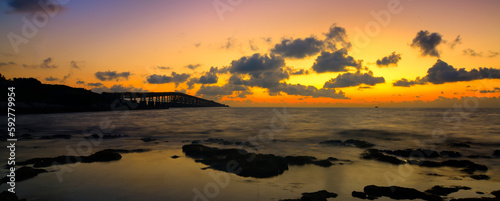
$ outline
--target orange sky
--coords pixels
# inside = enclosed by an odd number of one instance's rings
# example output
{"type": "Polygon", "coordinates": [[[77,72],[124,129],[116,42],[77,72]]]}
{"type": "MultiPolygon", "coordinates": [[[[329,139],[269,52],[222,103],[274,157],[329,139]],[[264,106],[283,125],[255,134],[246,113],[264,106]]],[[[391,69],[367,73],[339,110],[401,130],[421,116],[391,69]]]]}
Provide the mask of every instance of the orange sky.
{"type": "Polygon", "coordinates": [[[281,105],[305,107],[372,107],[377,104],[389,107],[409,106],[422,107],[435,106],[414,101],[430,101],[466,97],[491,98],[480,107],[498,107],[500,102],[496,101],[500,94],[500,38],[500,12],[500,2],[491,0],[478,3],[464,0],[446,1],[418,1],[398,0],[376,1],[301,1],[295,0],[253,1],[246,0],[234,1],[219,0],[209,1],[112,1],[100,2],[70,1],[62,5],[52,5],[48,11],[28,2],[13,5],[14,0],[2,1],[1,11],[0,41],[0,73],[8,78],[21,77],[34,77],[47,84],[60,84],[89,89],[97,92],[119,90],[180,91],[236,106],[276,106],[281,105]],[[332,27],[344,29],[344,40],[334,39],[337,48],[328,48],[326,35],[332,27]],[[393,83],[404,78],[412,82],[418,77],[424,78],[423,82],[408,87],[394,86],[393,83]],[[386,67],[375,63],[394,52],[401,57],[386,67]],[[330,63],[317,62],[322,54],[331,55],[345,51],[342,58],[330,56],[330,63]],[[348,73],[352,76],[343,80],[337,79],[332,88],[324,88],[325,82],[348,73]],[[275,66],[265,63],[261,67],[254,63],[271,57],[270,61],[284,61],[283,65],[275,66]],[[211,67],[227,70],[209,74],[218,81],[200,78],[207,75],[211,67]],[[343,62],[350,57],[360,66],[343,68],[343,62]],[[485,67],[489,69],[478,74],[470,70],[485,67]],[[230,76],[241,79],[243,83],[230,82],[230,76]],[[316,63],[327,71],[322,72],[312,67],[316,63]],[[287,38],[289,43],[279,50],[278,46],[287,38]],[[151,76],[164,78],[152,84],[151,76]],[[447,67],[437,59],[450,66],[446,72],[441,71],[447,67]],[[429,31],[419,37],[416,34],[422,31],[429,31]],[[250,62],[252,55],[260,56],[250,62]],[[188,65],[199,66],[191,70],[188,65]],[[484,75],[490,75],[492,79],[486,79],[484,75]]]}

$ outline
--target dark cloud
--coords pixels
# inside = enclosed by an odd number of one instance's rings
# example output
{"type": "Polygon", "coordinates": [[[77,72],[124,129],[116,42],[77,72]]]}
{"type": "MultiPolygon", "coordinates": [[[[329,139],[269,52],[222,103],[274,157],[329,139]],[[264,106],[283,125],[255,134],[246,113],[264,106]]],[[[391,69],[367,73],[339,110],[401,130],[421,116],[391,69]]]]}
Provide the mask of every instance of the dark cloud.
{"type": "Polygon", "coordinates": [[[397,63],[401,60],[401,54],[396,54],[396,52],[392,52],[392,54],[388,56],[381,58],[383,59],[378,59],[376,62],[377,66],[381,67],[383,66],[396,65],[397,67],[397,63]]]}
{"type": "Polygon", "coordinates": [[[174,83],[178,84],[181,83],[186,82],[190,75],[185,73],[181,74],[177,74],[176,72],[172,72],[171,75],[172,76],[160,75],[154,74],[147,77],[147,82],[151,84],[155,84],[174,83]]]}
{"type": "Polygon", "coordinates": [[[324,88],[318,89],[310,84],[309,86],[298,84],[278,83],[280,84],[276,87],[272,88],[269,89],[269,94],[272,95],[281,95],[280,93],[282,92],[287,94],[290,95],[309,96],[314,98],[323,97],[337,99],[350,99],[346,97],[344,92],[340,91],[336,91],[335,89],[330,89],[324,88]]]}
{"type": "Polygon", "coordinates": [[[463,68],[457,69],[443,61],[438,59],[436,63],[432,67],[428,69],[426,76],[422,78],[418,78],[413,81],[409,81],[405,79],[400,80],[394,83],[393,82],[393,86],[406,86],[406,87],[417,84],[426,84],[424,83],[441,84],[451,82],[467,81],[483,79],[487,78],[492,79],[500,79],[500,69],[488,68],[484,68],[472,69],[468,71],[463,68]]]}
{"type": "Polygon", "coordinates": [[[453,49],[456,45],[461,44],[462,44],[462,42],[459,34],[456,39],[451,42],[450,43],[450,48],[453,49]]]}
{"type": "Polygon", "coordinates": [[[315,62],[311,68],[318,73],[333,72],[347,72],[349,67],[353,67],[357,69],[361,68],[361,61],[357,61],[352,57],[347,54],[347,49],[341,49],[332,53],[324,51],[317,57],[315,62]]]}
{"type": "Polygon", "coordinates": [[[16,65],[16,63],[14,62],[0,62],[0,67],[5,66],[16,65]]]}
{"type": "Polygon", "coordinates": [[[360,73],[359,71],[355,73],[346,73],[338,75],[336,78],[333,78],[325,83],[323,87],[324,88],[338,88],[356,86],[363,84],[372,86],[381,83],[385,83],[385,79],[382,77],[375,77],[374,78],[372,70],[367,73],[360,73]]]}
{"type": "Polygon", "coordinates": [[[287,67],[287,71],[288,71],[290,75],[308,75],[309,73],[309,71],[308,70],[300,69],[296,70],[298,69],[294,69],[290,67],[287,67]]]}
{"type": "Polygon", "coordinates": [[[103,86],[103,84],[99,82],[95,82],[97,83],[88,83],[87,86],[95,87],[99,87],[103,86]]]}
{"type": "Polygon", "coordinates": [[[70,73],[64,76],[63,77],[60,82],[63,83],[65,83],[66,80],[72,76],[72,73],[70,73]]]}
{"type": "Polygon", "coordinates": [[[345,28],[337,26],[335,25],[337,24],[333,24],[327,33],[325,33],[326,38],[325,41],[324,41],[328,49],[335,51],[336,50],[344,48],[349,50],[352,46],[348,39],[345,28]],[[338,48],[337,45],[341,45],[341,48],[338,48]]]}
{"type": "Polygon", "coordinates": [[[148,91],[141,88],[136,88],[130,85],[129,86],[117,85],[116,84],[111,87],[108,87],[110,88],[104,86],[96,88],[90,90],[96,93],[109,92],[146,92],[148,91]]]}
{"type": "Polygon", "coordinates": [[[439,53],[437,49],[436,49],[439,44],[443,42],[441,34],[437,33],[431,33],[427,30],[425,31],[422,30],[418,32],[416,36],[413,40],[411,44],[412,48],[419,48],[421,52],[422,56],[432,56],[439,57],[439,53]]]}
{"type": "Polygon", "coordinates": [[[482,93],[496,93],[500,92],[500,90],[482,90],[478,92],[482,93]]]}
{"type": "Polygon", "coordinates": [[[235,92],[237,93],[239,97],[244,98],[247,96],[245,95],[253,94],[249,91],[249,87],[245,86],[237,85],[233,85],[228,83],[222,86],[216,86],[204,85],[198,90],[196,95],[198,96],[209,97],[215,97],[220,98],[223,96],[231,96],[235,92]]]}
{"type": "Polygon", "coordinates": [[[470,48],[466,49],[464,49],[463,52],[464,55],[467,55],[475,57],[482,57],[482,52],[477,52],[474,50],[470,48]]]}
{"type": "Polygon", "coordinates": [[[29,13],[33,14],[39,11],[51,13],[55,13],[60,12],[63,8],[61,4],[57,1],[53,1],[31,0],[8,0],[7,3],[13,10],[10,12],[15,13],[29,13]]]}
{"type": "Polygon", "coordinates": [[[190,64],[184,67],[191,69],[192,70],[193,70],[201,66],[201,64],[190,64]]]}
{"type": "Polygon", "coordinates": [[[255,77],[259,77],[259,75],[265,72],[271,72],[276,70],[285,65],[284,59],[278,56],[271,54],[270,56],[266,55],[261,55],[257,53],[249,57],[243,57],[238,60],[233,60],[230,67],[229,72],[239,74],[237,73],[244,74],[249,74],[255,77]]]}
{"type": "Polygon", "coordinates": [[[489,57],[493,58],[494,57],[498,56],[500,53],[500,52],[489,51],[490,53],[489,57]]]}
{"type": "Polygon", "coordinates": [[[260,49],[258,47],[254,45],[254,41],[253,40],[249,40],[249,45],[251,50],[253,51],[257,51],[260,49]]]}
{"type": "Polygon", "coordinates": [[[48,82],[57,81],[60,79],[58,78],[57,78],[50,76],[46,78],[45,77],[45,81],[50,81],[48,82]]]}
{"type": "Polygon", "coordinates": [[[188,88],[188,89],[192,89],[196,83],[201,84],[214,84],[218,82],[218,78],[217,73],[218,75],[219,71],[218,67],[211,67],[210,71],[204,73],[201,77],[197,78],[192,78],[187,82],[188,88]]]}
{"type": "Polygon", "coordinates": [[[79,80],[75,83],[81,85],[85,84],[85,82],[80,80],[79,80]]]}
{"type": "Polygon", "coordinates": [[[37,66],[38,65],[28,65],[24,64],[21,66],[28,68],[36,68],[49,69],[57,68],[57,66],[53,64],[52,63],[52,58],[50,57],[46,59],[41,63],[41,64],[37,66]]]}
{"type": "Polygon", "coordinates": [[[80,68],[77,63],[76,61],[71,61],[70,64],[71,67],[76,69],[80,69],[80,68]]]}
{"type": "Polygon", "coordinates": [[[222,45],[222,49],[231,49],[237,45],[237,43],[236,39],[232,37],[228,37],[226,40],[226,42],[222,45]]]}
{"type": "Polygon", "coordinates": [[[159,66],[155,67],[162,70],[168,70],[173,69],[171,67],[159,66]]]}
{"type": "Polygon", "coordinates": [[[319,53],[319,52],[323,50],[324,45],[323,41],[319,40],[314,37],[310,37],[303,39],[294,39],[296,40],[288,39],[284,39],[279,43],[275,45],[271,52],[277,54],[281,55],[282,57],[299,59],[315,55],[319,53]]]}
{"type": "Polygon", "coordinates": [[[426,81],[421,79],[420,77],[416,77],[418,78],[415,80],[411,80],[411,81],[404,78],[393,83],[393,86],[408,87],[419,84],[421,85],[426,84],[426,81]]]}
{"type": "Polygon", "coordinates": [[[123,72],[119,73],[115,71],[108,71],[110,70],[102,72],[103,71],[100,71],[95,73],[96,78],[102,81],[108,81],[115,80],[117,81],[123,78],[123,79],[127,80],[131,73],[129,72],[123,72]]]}
{"type": "Polygon", "coordinates": [[[200,47],[201,43],[195,43],[194,46],[196,47],[200,47]]]}

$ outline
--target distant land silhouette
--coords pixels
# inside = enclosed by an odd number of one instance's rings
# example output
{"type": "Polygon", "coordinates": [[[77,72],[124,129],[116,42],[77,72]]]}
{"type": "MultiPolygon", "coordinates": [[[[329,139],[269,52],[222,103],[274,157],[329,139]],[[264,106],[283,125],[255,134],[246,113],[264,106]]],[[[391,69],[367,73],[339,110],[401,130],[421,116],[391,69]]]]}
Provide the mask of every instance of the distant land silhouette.
{"type": "MultiPolygon", "coordinates": [[[[48,113],[71,112],[100,111],[105,111],[131,109],[166,109],[170,107],[201,107],[196,105],[182,104],[172,104],[152,105],[151,103],[137,102],[125,100],[119,96],[119,93],[105,93],[99,94],[83,88],[75,88],[64,85],[43,84],[38,80],[34,78],[19,78],[7,79],[0,73],[0,85],[3,89],[4,93],[1,95],[4,97],[0,102],[3,108],[7,108],[7,96],[9,92],[7,87],[15,87],[15,113],[48,113]]],[[[189,97],[213,103],[205,107],[228,107],[226,105],[203,99],[180,93],[174,93],[180,96],[189,97]]],[[[143,92],[137,92],[138,96],[144,95],[143,92]]],[[[1,112],[6,113],[7,109],[1,112]]]]}

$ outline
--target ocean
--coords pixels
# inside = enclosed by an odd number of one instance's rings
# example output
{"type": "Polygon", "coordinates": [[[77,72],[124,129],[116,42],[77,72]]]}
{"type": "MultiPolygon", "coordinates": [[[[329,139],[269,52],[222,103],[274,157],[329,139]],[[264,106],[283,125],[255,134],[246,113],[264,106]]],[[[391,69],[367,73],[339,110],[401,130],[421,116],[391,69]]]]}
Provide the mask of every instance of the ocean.
{"type": "MultiPolygon", "coordinates": [[[[466,186],[472,188],[450,194],[445,199],[469,197],[492,197],[489,192],[500,189],[500,158],[494,156],[493,152],[500,149],[500,109],[471,108],[431,109],[385,108],[174,108],[162,110],[123,111],[17,115],[16,120],[16,129],[19,140],[16,144],[16,163],[33,158],[75,155],[87,156],[104,149],[146,149],[151,151],[132,153],[123,153],[120,160],[108,162],[76,163],[49,166],[44,168],[49,171],[27,180],[16,183],[16,192],[19,197],[29,200],[191,200],[266,200],[299,199],[302,193],[324,190],[338,194],[333,200],[360,200],[351,196],[352,191],[362,191],[367,185],[408,187],[423,191],[437,185],[452,186],[466,186]],[[277,156],[312,156],[322,160],[332,156],[340,160],[327,167],[312,164],[298,165],[289,165],[288,169],[276,176],[264,178],[246,177],[213,169],[184,153],[181,147],[192,143],[223,149],[236,148],[262,154],[273,154],[277,156]],[[375,160],[361,158],[368,148],[349,145],[320,143],[329,140],[345,141],[349,139],[361,140],[374,145],[370,149],[385,150],[423,149],[437,152],[446,151],[459,152],[461,156],[454,157],[443,154],[439,157],[427,159],[396,156],[403,161],[418,160],[444,161],[449,160],[468,160],[488,167],[488,171],[476,171],[473,175],[455,167],[428,167],[411,164],[397,165],[375,160]],[[479,180],[470,177],[477,174],[486,175],[490,179],[479,180]],[[105,139],[94,140],[91,134],[109,136],[105,139]]],[[[2,148],[0,152],[2,158],[8,158],[8,149],[2,148]]],[[[5,191],[8,185],[2,184],[0,190],[5,191]]],[[[5,176],[9,171],[5,169],[0,173],[5,176]]],[[[382,197],[377,200],[392,200],[387,197],[382,197]]],[[[0,129],[7,130],[5,125],[0,129]]]]}

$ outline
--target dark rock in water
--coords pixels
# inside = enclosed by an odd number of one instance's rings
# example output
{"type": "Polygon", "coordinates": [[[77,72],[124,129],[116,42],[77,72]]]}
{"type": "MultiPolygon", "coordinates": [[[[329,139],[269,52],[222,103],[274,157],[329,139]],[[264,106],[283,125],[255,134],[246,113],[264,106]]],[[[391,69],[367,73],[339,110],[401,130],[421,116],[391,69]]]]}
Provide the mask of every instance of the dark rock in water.
{"type": "Polygon", "coordinates": [[[468,144],[464,143],[453,143],[449,145],[453,147],[459,147],[468,148],[472,147],[468,144]]]}
{"type": "Polygon", "coordinates": [[[493,158],[491,156],[487,156],[477,155],[470,155],[466,157],[471,158],[484,158],[488,159],[493,158]]]}
{"type": "Polygon", "coordinates": [[[171,157],[172,159],[176,159],[180,157],[180,156],[175,155],[171,157]]]}
{"type": "Polygon", "coordinates": [[[106,139],[112,139],[124,137],[129,137],[126,135],[117,135],[105,134],[101,136],[97,134],[93,134],[84,138],[89,139],[101,139],[99,138],[106,139]]]}
{"type": "Polygon", "coordinates": [[[441,162],[429,161],[410,161],[410,164],[413,164],[425,167],[442,167],[446,166],[447,167],[464,168],[463,172],[464,171],[471,174],[478,170],[485,171],[488,169],[486,165],[477,164],[471,161],[467,160],[449,160],[441,162]]]}
{"type": "Polygon", "coordinates": [[[285,159],[289,165],[300,165],[311,164],[318,159],[314,158],[316,157],[308,156],[286,156],[285,159]]]}
{"type": "Polygon", "coordinates": [[[431,176],[444,176],[439,174],[434,173],[429,173],[426,175],[431,176]]]}
{"type": "Polygon", "coordinates": [[[367,199],[367,197],[366,193],[362,192],[354,191],[352,193],[352,197],[354,197],[362,199],[367,199]]]}
{"type": "Polygon", "coordinates": [[[48,167],[53,165],[70,164],[80,162],[85,163],[102,162],[106,162],[119,160],[123,157],[118,153],[139,153],[149,151],[148,149],[136,149],[132,150],[114,149],[104,149],[106,150],[99,151],[91,155],[87,156],[61,156],[49,158],[50,157],[44,158],[35,158],[20,162],[16,163],[19,165],[28,165],[33,164],[33,167],[48,167]]]}
{"type": "MultiPolygon", "coordinates": [[[[16,177],[15,176],[16,182],[18,182],[23,181],[37,176],[38,174],[48,172],[47,170],[43,169],[37,169],[30,167],[26,167],[17,168],[15,171],[16,177]]],[[[8,182],[10,178],[9,177],[5,177],[1,179],[2,183],[2,184],[8,182]]],[[[0,200],[2,200],[1,198],[0,200]]]]}
{"type": "Polygon", "coordinates": [[[481,174],[479,175],[473,175],[469,176],[473,179],[478,180],[489,180],[490,178],[490,177],[486,175],[481,174]]]}
{"type": "Polygon", "coordinates": [[[214,169],[222,171],[231,172],[244,177],[266,178],[276,176],[283,173],[288,167],[287,161],[282,157],[269,154],[261,154],[249,153],[241,149],[219,149],[197,144],[189,144],[182,147],[184,153],[188,156],[198,159],[197,161],[209,166],[214,169]]]}
{"type": "Polygon", "coordinates": [[[58,135],[42,136],[41,135],[40,139],[71,139],[71,135],[65,134],[56,134],[58,135]]]}
{"type": "Polygon", "coordinates": [[[362,156],[363,159],[371,159],[389,163],[397,165],[402,164],[406,163],[405,162],[393,156],[389,156],[382,153],[379,150],[375,149],[369,149],[363,153],[362,156]]]}
{"type": "Polygon", "coordinates": [[[26,201],[26,199],[24,199],[20,200],[16,194],[14,193],[13,193],[6,191],[2,191],[4,192],[0,193],[0,200],[2,201],[26,201]]]}
{"type": "Polygon", "coordinates": [[[500,190],[495,191],[491,192],[491,194],[498,198],[500,198],[500,190]]]}
{"type": "Polygon", "coordinates": [[[28,134],[22,134],[21,137],[23,139],[33,139],[32,135],[28,134]]]}
{"type": "Polygon", "coordinates": [[[200,144],[201,142],[201,140],[194,140],[190,142],[193,144],[200,144]]]}
{"type": "Polygon", "coordinates": [[[498,198],[491,198],[483,197],[481,198],[466,198],[454,199],[449,200],[451,201],[500,201],[500,199],[498,198]]]}
{"type": "Polygon", "coordinates": [[[144,142],[149,142],[156,141],[156,139],[148,137],[145,137],[140,139],[141,140],[144,142]]]}
{"type": "Polygon", "coordinates": [[[323,167],[329,167],[333,165],[329,160],[320,160],[318,161],[314,161],[313,164],[323,167]]]}
{"type": "Polygon", "coordinates": [[[432,150],[422,149],[406,149],[404,150],[393,150],[395,151],[389,150],[382,150],[380,151],[387,154],[394,155],[404,157],[414,157],[431,158],[435,158],[440,157],[440,154],[437,152],[432,150]]]}
{"type": "Polygon", "coordinates": [[[375,146],[374,144],[370,143],[365,141],[352,139],[349,139],[343,142],[340,140],[328,140],[320,142],[320,144],[326,144],[336,146],[354,146],[360,148],[369,148],[375,146]]]}
{"type": "Polygon", "coordinates": [[[493,156],[498,157],[500,157],[500,150],[496,150],[493,152],[493,156]]]}
{"type": "Polygon", "coordinates": [[[328,160],[333,161],[338,161],[339,159],[333,157],[329,157],[328,160]]]}
{"type": "Polygon", "coordinates": [[[325,190],[320,190],[322,191],[319,191],[311,193],[302,193],[302,197],[299,199],[290,199],[280,200],[283,201],[327,201],[327,198],[334,198],[338,196],[337,194],[329,192],[325,190]]]}
{"type": "Polygon", "coordinates": [[[458,152],[454,151],[441,151],[439,154],[443,157],[449,157],[453,158],[460,157],[463,155],[458,152]]]}
{"type": "Polygon", "coordinates": [[[234,144],[233,142],[229,141],[219,138],[210,138],[206,140],[205,141],[205,142],[212,143],[220,144],[225,145],[230,145],[234,144]]]}
{"type": "Polygon", "coordinates": [[[419,191],[415,189],[395,186],[386,187],[371,185],[364,187],[364,193],[365,193],[370,196],[380,197],[384,196],[388,197],[392,199],[421,199],[431,201],[439,201],[444,200],[440,197],[435,195],[429,194],[419,191]]]}
{"type": "Polygon", "coordinates": [[[476,194],[481,194],[481,195],[486,193],[478,191],[477,190],[476,194]]]}
{"type": "Polygon", "coordinates": [[[470,187],[460,186],[445,187],[441,186],[435,186],[430,189],[425,191],[427,193],[428,193],[441,196],[446,196],[452,193],[456,192],[460,190],[468,190],[472,189],[470,187]]]}

